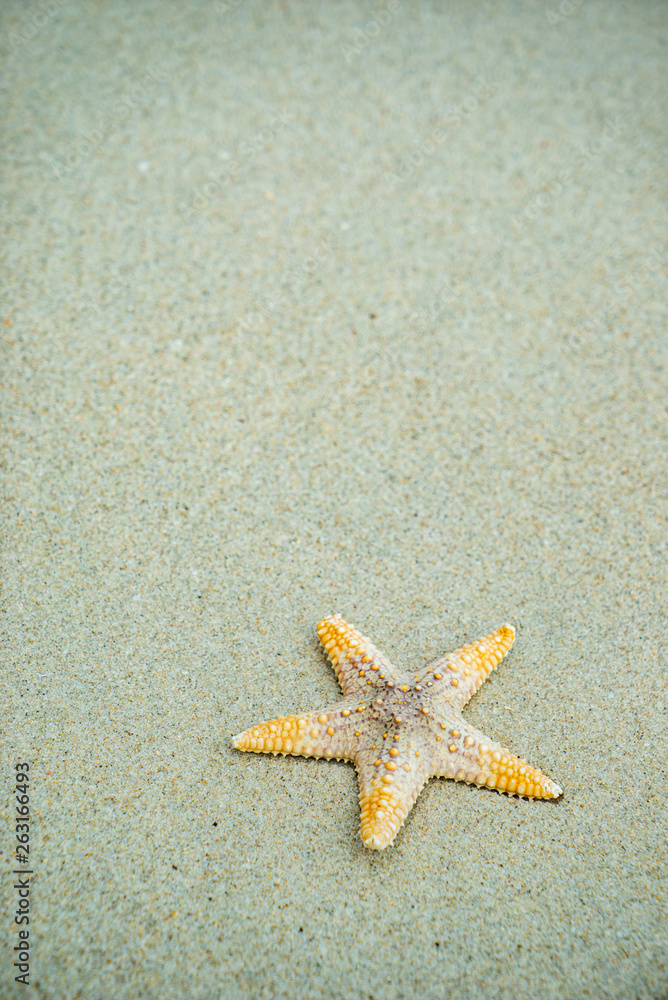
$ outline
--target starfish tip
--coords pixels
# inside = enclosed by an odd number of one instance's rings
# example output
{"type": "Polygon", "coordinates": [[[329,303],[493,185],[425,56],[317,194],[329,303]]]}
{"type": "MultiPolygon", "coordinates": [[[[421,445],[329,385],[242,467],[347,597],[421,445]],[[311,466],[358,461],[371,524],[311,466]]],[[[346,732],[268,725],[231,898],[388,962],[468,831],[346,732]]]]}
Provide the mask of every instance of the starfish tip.
{"type": "Polygon", "coordinates": [[[386,835],[382,835],[378,833],[370,834],[363,841],[364,845],[369,849],[376,850],[383,850],[389,845],[390,840],[386,835]]]}
{"type": "Polygon", "coordinates": [[[336,613],[325,616],[318,624],[317,629],[318,632],[325,628],[334,621],[340,620],[340,615],[336,613]]]}

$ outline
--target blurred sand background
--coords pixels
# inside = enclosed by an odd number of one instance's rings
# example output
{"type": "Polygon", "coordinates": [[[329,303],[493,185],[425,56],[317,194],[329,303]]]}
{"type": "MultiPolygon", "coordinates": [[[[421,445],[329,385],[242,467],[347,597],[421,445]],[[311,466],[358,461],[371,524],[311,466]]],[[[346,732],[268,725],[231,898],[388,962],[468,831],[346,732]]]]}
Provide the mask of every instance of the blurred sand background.
{"type": "MultiPolygon", "coordinates": [[[[12,905],[13,762],[20,757],[33,765],[33,996],[46,1000],[399,998],[664,998],[668,995],[667,726],[665,655],[665,328],[666,5],[658,2],[310,3],[5,1],[2,6],[3,174],[4,627],[2,680],[5,898],[12,905]],[[261,719],[328,704],[339,690],[314,633],[319,618],[337,611],[404,667],[415,666],[509,620],[518,630],[514,649],[465,711],[469,720],[552,776],[566,791],[558,803],[529,802],[451,782],[430,782],[392,847],[379,855],[361,846],[356,774],[351,764],[237,754],[229,737],[261,719]]],[[[9,967],[15,932],[7,908],[0,996],[23,996],[9,967]]]]}

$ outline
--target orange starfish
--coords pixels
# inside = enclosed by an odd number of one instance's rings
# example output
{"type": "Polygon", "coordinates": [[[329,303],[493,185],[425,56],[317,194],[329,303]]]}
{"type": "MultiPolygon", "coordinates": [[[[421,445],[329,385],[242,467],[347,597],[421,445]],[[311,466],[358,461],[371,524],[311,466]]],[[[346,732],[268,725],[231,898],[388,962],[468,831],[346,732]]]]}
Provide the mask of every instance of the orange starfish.
{"type": "Polygon", "coordinates": [[[431,663],[417,674],[396,671],[387,657],[337,614],[321,620],[317,632],[335,671],[345,697],[336,705],[306,714],[281,717],[255,726],[234,738],[233,744],[238,750],[354,761],[359,775],[362,841],[369,848],[380,850],[391,844],[427,780],[433,776],[446,777],[530,798],[555,799],[563,793],[555,782],[468,724],[460,711],[512,646],[515,631],[510,624],[431,663]]]}

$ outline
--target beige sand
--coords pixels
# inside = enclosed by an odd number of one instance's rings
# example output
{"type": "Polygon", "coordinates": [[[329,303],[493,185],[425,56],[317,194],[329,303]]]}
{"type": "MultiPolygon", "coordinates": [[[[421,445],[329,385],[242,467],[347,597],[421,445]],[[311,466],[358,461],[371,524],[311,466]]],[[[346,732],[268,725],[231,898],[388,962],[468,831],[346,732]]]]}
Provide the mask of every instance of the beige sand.
{"type": "MultiPolygon", "coordinates": [[[[3,716],[6,830],[13,830],[12,768],[17,756],[32,762],[32,995],[49,1000],[344,998],[498,1000],[668,996],[665,597],[665,399],[666,243],[663,187],[666,5],[658,3],[522,3],[385,4],[81,2],[21,3],[3,3],[5,285],[2,347],[6,428],[3,716]],[[317,644],[315,624],[337,611],[408,668],[510,620],[518,631],[513,651],[465,711],[472,723],[546,771],[566,792],[558,803],[529,802],[443,780],[427,786],[392,848],[379,854],[363,849],[352,765],[237,754],[229,737],[260,719],[326,704],[338,695],[336,681],[317,644]]],[[[24,996],[4,947],[0,996],[24,996]]],[[[4,898],[14,904],[7,853],[4,898]]]]}

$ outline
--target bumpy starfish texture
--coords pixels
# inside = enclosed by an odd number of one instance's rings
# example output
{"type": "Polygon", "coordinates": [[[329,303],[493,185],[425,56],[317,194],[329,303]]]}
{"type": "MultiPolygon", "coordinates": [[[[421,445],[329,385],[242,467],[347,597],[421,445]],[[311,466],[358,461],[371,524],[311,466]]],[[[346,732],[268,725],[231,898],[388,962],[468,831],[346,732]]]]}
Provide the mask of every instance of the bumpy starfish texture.
{"type": "Polygon", "coordinates": [[[563,793],[555,782],[467,723],[460,711],[506,654],[514,641],[514,631],[510,624],[435,661],[416,674],[397,671],[386,656],[337,614],[321,620],[317,630],[345,696],[335,705],[308,714],[284,716],[255,726],[233,738],[234,748],[246,751],[354,761],[359,775],[362,841],[368,848],[380,850],[391,844],[428,779],[437,775],[529,798],[554,799],[563,793]]]}

